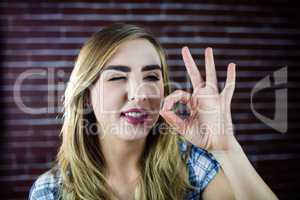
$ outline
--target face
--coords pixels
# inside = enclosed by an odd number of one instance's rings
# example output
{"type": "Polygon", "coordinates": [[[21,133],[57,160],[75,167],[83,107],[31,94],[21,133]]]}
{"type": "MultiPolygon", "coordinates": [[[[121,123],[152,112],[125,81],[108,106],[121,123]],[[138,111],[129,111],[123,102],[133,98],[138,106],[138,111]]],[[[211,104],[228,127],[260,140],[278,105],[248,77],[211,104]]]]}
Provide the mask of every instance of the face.
{"type": "Polygon", "coordinates": [[[91,98],[91,103],[101,131],[101,137],[117,137],[126,140],[132,140],[145,138],[158,119],[161,102],[164,96],[164,87],[162,73],[162,68],[159,56],[154,46],[147,39],[134,39],[121,44],[115,53],[105,65],[98,79],[90,89],[91,98]]]}

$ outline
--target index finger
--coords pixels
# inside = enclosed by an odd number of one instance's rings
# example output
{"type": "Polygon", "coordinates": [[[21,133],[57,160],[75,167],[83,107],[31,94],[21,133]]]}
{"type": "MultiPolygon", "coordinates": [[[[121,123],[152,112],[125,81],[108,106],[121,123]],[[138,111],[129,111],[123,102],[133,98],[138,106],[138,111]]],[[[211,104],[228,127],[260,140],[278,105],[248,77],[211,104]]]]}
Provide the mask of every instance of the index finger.
{"type": "Polygon", "coordinates": [[[197,67],[191,54],[188,48],[186,46],[182,48],[182,54],[183,58],[186,68],[191,80],[193,88],[195,89],[195,88],[204,86],[204,82],[201,76],[200,72],[197,67]]]}

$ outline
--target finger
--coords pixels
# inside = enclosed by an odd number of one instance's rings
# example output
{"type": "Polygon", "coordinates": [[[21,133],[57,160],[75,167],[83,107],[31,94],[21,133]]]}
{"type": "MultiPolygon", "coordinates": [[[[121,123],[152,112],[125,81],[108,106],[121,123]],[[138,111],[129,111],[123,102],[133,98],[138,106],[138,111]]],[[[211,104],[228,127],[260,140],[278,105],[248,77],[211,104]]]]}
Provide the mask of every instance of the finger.
{"type": "Polygon", "coordinates": [[[193,88],[199,87],[203,87],[204,86],[204,82],[201,76],[200,72],[197,67],[191,54],[188,48],[189,47],[183,47],[182,50],[182,54],[184,63],[186,67],[188,73],[190,77],[193,88]]]}
{"type": "Polygon", "coordinates": [[[182,90],[177,90],[175,91],[165,98],[164,104],[162,110],[167,111],[171,110],[175,103],[179,102],[188,103],[190,101],[191,95],[191,94],[182,90]]]}
{"type": "Polygon", "coordinates": [[[223,90],[221,93],[222,96],[224,96],[227,102],[231,102],[230,101],[233,95],[235,87],[236,77],[236,65],[233,63],[228,64],[227,75],[224,89],[223,90]]]}
{"type": "Polygon", "coordinates": [[[205,61],[206,79],[206,87],[212,87],[214,89],[218,89],[217,84],[217,78],[215,66],[214,61],[212,47],[211,49],[210,47],[205,49],[205,61]]]}
{"type": "Polygon", "coordinates": [[[178,132],[181,132],[185,126],[185,121],[183,120],[172,111],[161,111],[160,114],[166,121],[168,124],[174,127],[180,131],[178,132]]]}

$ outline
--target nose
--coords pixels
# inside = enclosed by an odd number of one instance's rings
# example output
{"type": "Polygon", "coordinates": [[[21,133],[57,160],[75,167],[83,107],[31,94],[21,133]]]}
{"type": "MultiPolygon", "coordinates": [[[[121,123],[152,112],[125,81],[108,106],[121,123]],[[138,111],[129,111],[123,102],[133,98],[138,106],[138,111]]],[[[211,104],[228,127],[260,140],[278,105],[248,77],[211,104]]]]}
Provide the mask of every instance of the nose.
{"type": "Polygon", "coordinates": [[[128,101],[132,101],[141,102],[145,101],[148,97],[147,92],[147,85],[141,81],[140,81],[136,79],[135,80],[131,80],[127,86],[127,91],[128,101]]]}

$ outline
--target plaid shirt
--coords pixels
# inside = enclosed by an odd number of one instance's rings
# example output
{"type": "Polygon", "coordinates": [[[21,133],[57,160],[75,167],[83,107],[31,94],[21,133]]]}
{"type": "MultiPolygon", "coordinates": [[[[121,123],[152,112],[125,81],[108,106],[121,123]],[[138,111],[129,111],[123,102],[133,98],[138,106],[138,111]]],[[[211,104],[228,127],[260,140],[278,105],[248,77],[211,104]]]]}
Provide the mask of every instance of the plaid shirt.
{"type": "MultiPolygon", "coordinates": [[[[218,172],[220,168],[220,164],[216,160],[211,153],[208,152],[189,143],[179,142],[180,152],[185,152],[189,146],[190,150],[190,154],[187,160],[187,162],[189,173],[189,178],[191,185],[195,186],[196,190],[188,193],[185,200],[197,200],[201,199],[201,194],[210,181],[213,179],[218,172]]],[[[57,169],[56,172],[49,171],[41,175],[35,182],[31,188],[29,196],[29,200],[58,200],[58,190],[61,183],[61,178],[59,174],[57,169]]]]}

